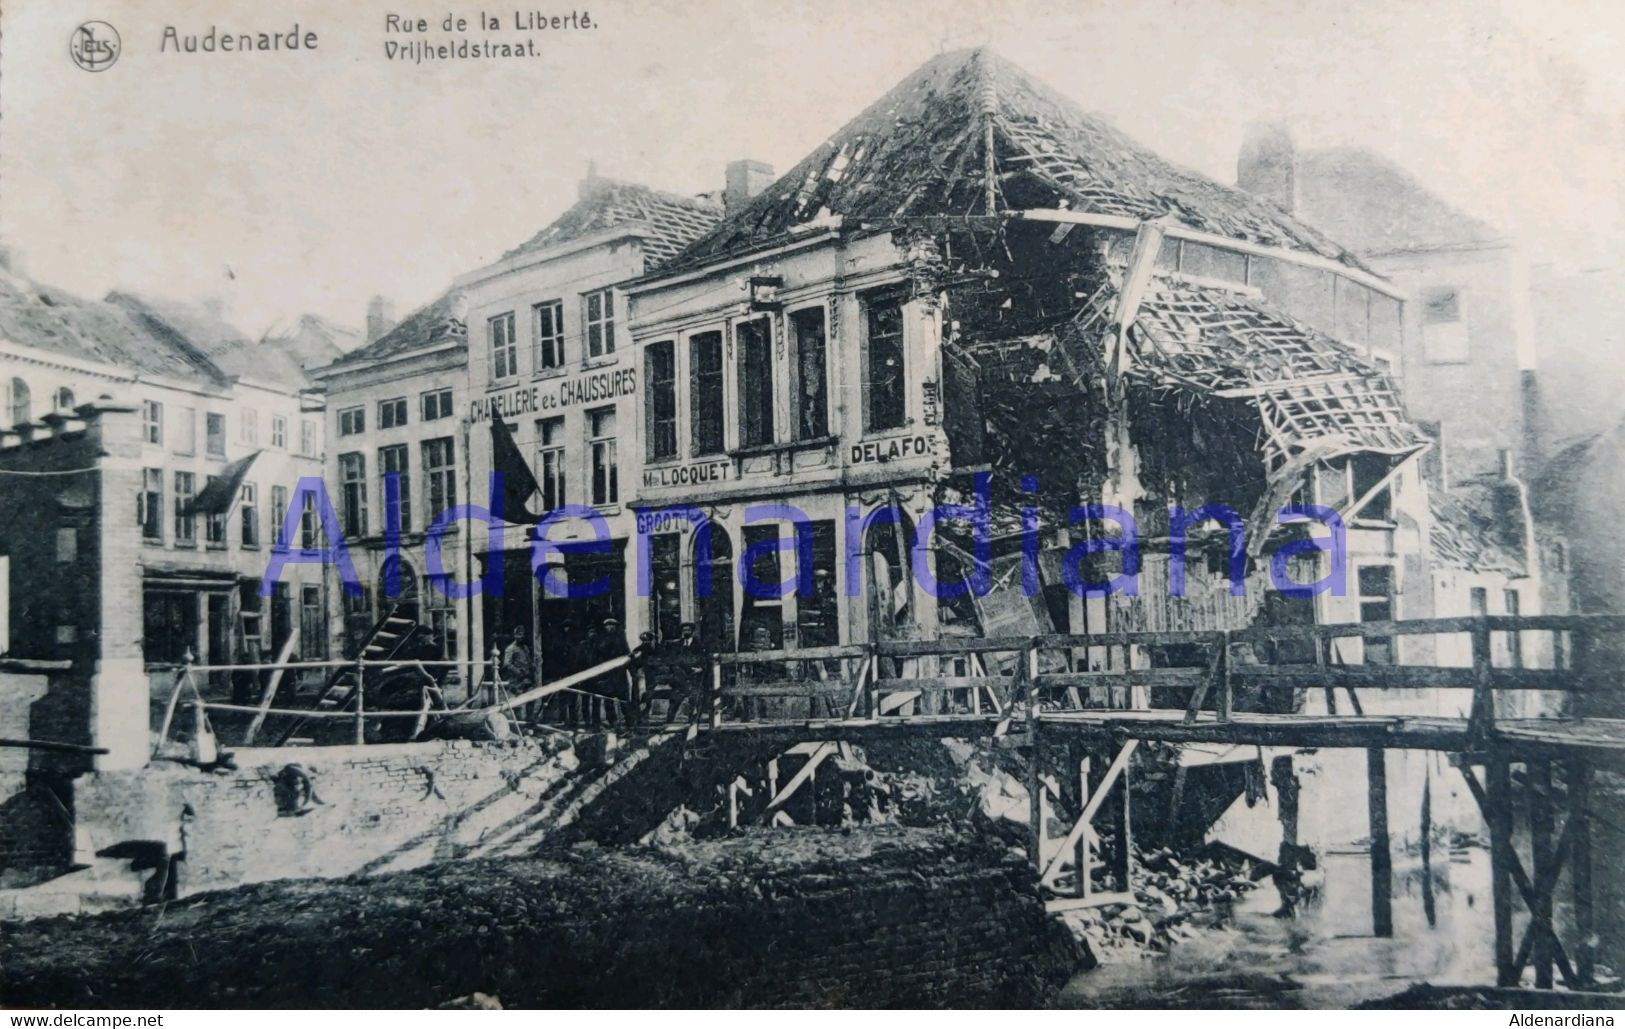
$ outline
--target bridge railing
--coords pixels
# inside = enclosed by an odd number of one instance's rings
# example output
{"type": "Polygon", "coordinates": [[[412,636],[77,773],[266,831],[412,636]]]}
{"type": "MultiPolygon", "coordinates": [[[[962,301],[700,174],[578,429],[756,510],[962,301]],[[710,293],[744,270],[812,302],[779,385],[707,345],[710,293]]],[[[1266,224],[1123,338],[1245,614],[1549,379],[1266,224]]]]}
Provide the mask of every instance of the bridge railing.
{"type": "Polygon", "coordinates": [[[708,724],[959,715],[1009,718],[1023,708],[1144,711],[1183,708],[1187,722],[1208,712],[1220,720],[1231,718],[1239,701],[1256,711],[1290,704],[1306,690],[1325,690],[1328,713],[1364,714],[1359,691],[1471,689],[1471,719],[1480,730],[1492,725],[1500,691],[1549,691],[1569,695],[1592,688],[1572,664],[1576,648],[1604,636],[1625,634],[1625,617],[1596,615],[1482,616],[1296,626],[1258,626],[1235,630],[1110,632],[1019,637],[955,637],[714,654],[661,651],[641,662],[638,675],[645,696],[662,692],[673,699],[666,717],[687,716],[708,724]],[[1545,636],[1549,667],[1523,667],[1519,657],[1534,650],[1534,636],[1545,636]],[[1431,653],[1428,662],[1400,660],[1406,650],[1431,653]],[[1430,647],[1401,646],[1400,640],[1431,638],[1430,647]]]}

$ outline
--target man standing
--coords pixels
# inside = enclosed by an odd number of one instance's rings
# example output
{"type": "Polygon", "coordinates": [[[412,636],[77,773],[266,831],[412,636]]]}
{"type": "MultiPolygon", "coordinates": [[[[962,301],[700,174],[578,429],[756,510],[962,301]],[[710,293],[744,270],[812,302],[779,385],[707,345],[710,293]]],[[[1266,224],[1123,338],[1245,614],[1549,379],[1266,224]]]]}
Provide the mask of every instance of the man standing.
{"type": "Polygon", "coordinates": [[[530,648],[527,643],[525,630],[521,627],[516,627],[512,633],[512,641],[503,653],[501,666],[504,685],[510,695],[525,692],[533,687],[533,662],[530,648]]]}

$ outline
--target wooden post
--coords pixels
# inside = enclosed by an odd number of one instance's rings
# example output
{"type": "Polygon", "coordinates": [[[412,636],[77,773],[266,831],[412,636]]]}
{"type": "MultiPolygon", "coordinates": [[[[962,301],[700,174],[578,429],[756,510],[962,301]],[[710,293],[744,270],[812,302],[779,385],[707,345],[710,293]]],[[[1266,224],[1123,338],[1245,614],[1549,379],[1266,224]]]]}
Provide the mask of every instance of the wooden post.
{"type": "Polygon", "coordinates": [[[1131,815],[1132,781],[1131,777],[1132,753],[1130,751],[1130,760],[1126,760],[1120,773],[1121,805],[1119,821],[1119,842],[1121,849],[1121,858],[1119,890],[1126,894],[1132,895],[1132,875],[1135,862],[1134,855],[1131,815]]]}
{"type": "Polygon", "coordinates": [[[713,656],[711,660],[711,673],[708,722],[712,728],[720,727],[722,720],[722,667],[719,657],[713,656]]]}
{"type": "Polygon", "coordinates": [[[364,745],[365,741],[364,730],[364,658],[358,657],[356,663],[355,711],[354,728],[354,742],[358,745],[364,745]]]}
{"type": "Polygon", "coordinates": [[[1582,759],[1572,759],[1569,764],[1569,805],[1570,862],[1573,893],[1573,911],[1577,940],[1575,946],[1575,968],[1578,988],[1587,989],[1594,985],[1595,965],[1594,933],[1595,927],[1591,835],[1589,804],[1591,769],[1582,759]]]}
{"type": "Polygon", "coordinates": [[[1233,704],[1232,682],[1229,665],[1230,661],[1229,654],[1231,642],[1231,633],[1223,630],[1220,634],[1219,642],[1220,652],[1218,656],[1217,677],[1218,692],[1216,700],[1216,713],[1218,721],[1228,721],[1231,716],[1233,704]]]}
{"type": "Polygon", "coordinates": [[[1392,921],[1392,864],[1388,823],[1385,753],[1381,747],[1367,748],[1368,778],[1368,798],[1370,833],[1371,886],[1373,932],[1376,937],[1391,937],[1393,932],[1392,921]]]}
{"type": "Polygon", "coordinates": [[[1532,853],[1533,901],[1535,908],[1530,913],[1533,924],[1531,954],[1537,989],[1551,989],[1553,985],[1553,920],[1552,891],[1548,886],[1556,873],[1552,839],[1554,820],[1553,816],[1551,763],[1549,759],[1543,758],[1527,763],[1529,821],[1532,853]]]}
{"type": "MultiPolygon", "coordinates": [[[[1087,899],[1092,890],[1089,841],[1091,833],[1085,831],[1078,839],[1075,858],[1079,879],[1078,898],[1087,899]]],[[[1090,795],[1089,779],[1090,767],[1090,758],[1086,755],[1079,761],[1079,803],[1081,812],[1090,795]]]]}
{"type": "Polygon", "coordinates": [[[1469,737],[1475,741],[1483,740],[1494,724],[1494,696],[1492,688],[1492,658],[1491,635],[1486,617],[1481,616],[1471,631],[1473,679],[1473,695],[1469,718],[1469,737]]]}
{"type": "Polygon", "coordinates": [[[1502,754],[1492,754],[1486,762],[1488,811],[1487,818],[1491,844],[1492,895],[1495,933],[1494,944],[1498,986],[1505,987],[1516,986],[1516,973],[1514,969],[1511,866],[1513,861],[1511,792],[1509,764],[1502,754]]]}
{"type": "Polygon", "coordinates": [[[1041,791],[1043,787],[1041,779],[1042,752],[1036,695],[1031,686],[1028,669],[1028,659],[1031,653],[1030,649],[1023,649],[1016,666],[1016,684],[1019,694],[1025,698],[1026,718],[1030,755],[1027,780],[1030,820],[1028,846],[1032,862],[1037,869],[1043,869],[1042,840],[1043,836],[1041,791]]]}

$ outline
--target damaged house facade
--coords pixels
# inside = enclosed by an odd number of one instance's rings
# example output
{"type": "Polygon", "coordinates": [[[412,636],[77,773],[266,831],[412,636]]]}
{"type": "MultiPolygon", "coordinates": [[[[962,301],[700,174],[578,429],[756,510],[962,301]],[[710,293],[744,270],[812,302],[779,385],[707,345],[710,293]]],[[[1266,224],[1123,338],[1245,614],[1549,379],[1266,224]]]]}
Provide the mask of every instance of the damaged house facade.
{"type": "MultiPolygon", "coordinates": [[[[935,57],[658,273],[626,285],[638,367],[642,468],[630,500],[649,522],[650,586],[631,622],[662,640],[690,621],[710,647],[744,651],[970,635],[1206,630],[1433,617],[1438,539],[1420,462],[1429,441],[1406,417],[1395,381],[1404,347],[1405,293],[1326,236],[1264,200],[1173,167],[997,56],[981,49],[935,57]],[[1271,580],[1271,559],[1281,544],[1328,536],[1326,517],[1283,524],[1288,504],[1334,512],[1347,534],[1346,580],[1337,587],[1292,597],[1271,580]],[[922,588],[918,560],[940,584],[962,583],[975,567],[977,540],[955,517],[972,507],[979,474],[991,498],[990,587],[982,597],[922,588]],[[1109,546],[1125,532],[1121,516],[1071,519],[1072,508],[1099,503],[1131,514],[1139,543],[1137,593],[1102,588],[1129,568],[1109,546]],[[803,583],[767,600],[741,587],[737,562],[748,561],[758,583],[803,583]],[[1191,511],[1222,504],[1236,519],[1185,518],[1182,562],[1172,508],[1191,511]],[[796,518],[811,538],[812,569],[794,568],[796,518]],[[1037,518],[1036,555],[1023,562],[1023,516],[1037,518]],[[928,546],[914,550],[915,527],[934,519],[928,546]],[[1068,559],[1068,549],[1092,540],[1105,552],[1068,559]]],[[[1330,659],[1342,663],[1468,663],[1428,637],[1337,639],[1330,659]]],[[[1140,647],[1104,647],[1060,657],[1082,671],[1145,666],[1168,657],[1140,647]]],[[[1430,691],[1389,691],[1396,711],[1461,715],[1466,704],[1430,691]]],[[[1304,547],[1284,567],[1291,582],[1310,584],[1336,571],[1304,547]]],[[[1167,703],[1102,688],[1086,704],[1167,703]]],[[[1444,759],[1417,754],[1417,777],[1443,777],[1444,759]]],[[[1365,831],[1363,815],[1323,831],[1349,840],[1365,831]]],[[[1330,693],[1296,699],[1309,712],[1337,704],[1330,693]]]]}

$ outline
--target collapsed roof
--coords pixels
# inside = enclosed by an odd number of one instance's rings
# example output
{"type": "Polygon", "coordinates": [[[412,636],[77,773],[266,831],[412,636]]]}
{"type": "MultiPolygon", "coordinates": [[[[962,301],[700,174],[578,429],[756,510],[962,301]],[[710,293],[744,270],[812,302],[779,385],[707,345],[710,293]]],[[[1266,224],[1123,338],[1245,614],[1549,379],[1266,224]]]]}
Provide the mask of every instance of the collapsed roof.
{"type": "MultiPolygon", "coordinates": [[[[1397,391],[1382,370],[1352,346],[1287,317],[1250,291],[1157,276],[1148,284],[1129,330],[1136,368],[1144,379],[1214,397],[1245,400],[1258,412],[1263,432],[1261,446],[1267,470],[1277,474],[1302,459],[1366,451],[1401,458],[1422,449],[1428,442],[1407,419],[1397,391]]],[[[1117,287],[1104,285],[1079,314],[1085,337],[1103,338],[1117,300],[1117,287]]]]}
{"type": "Polygon", "coordinates": [[[113,303],[86,300],[25,279],[9,272],[0,271],[0,340],[137,373],[162,376],[215,389],[226,385],[226,375],[200,347],[182,334],[113,303]]]}
{"type": "Polygon", "coordinates": [[[646,270],[654,271],[715,225],[723,213],[720,204],[708,198],[683,196],[659,191],[640,184],[592,176],[582,184],[582,197],[558,218],[521,245],[503,255],[504,259],[543,250],[621,225],[639,225],[646,270]]]}
{"type": "Polygon", "coordinates": [[[397,325],[374,341],[343,355],[316,372],[318,378],[325,378],[330,373],[364,366],[383,359],[398,357],[447,344],[466,346],[467,338],[465,321],[466,301],[460,292],[449,291],[412,312],[397,325]]]}
{"type": "Polygon", "coordinates": [[[910,218],[997,214],[1035,208],[1067,208],[1075,211],[1149,219],[1170,216],[1189,227],[1245,241],[1306,252],[1360,266],[1344,248],[1265,200],[1173,165],[984,47],[941,55],[927,62],[817,148],[809,156],[684,251],[670,267],[690,267],[778,243],[802,226],[838,215],[848,227],[861,224],[877,227],[906,223],[910,218]]]}

